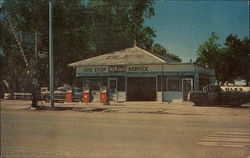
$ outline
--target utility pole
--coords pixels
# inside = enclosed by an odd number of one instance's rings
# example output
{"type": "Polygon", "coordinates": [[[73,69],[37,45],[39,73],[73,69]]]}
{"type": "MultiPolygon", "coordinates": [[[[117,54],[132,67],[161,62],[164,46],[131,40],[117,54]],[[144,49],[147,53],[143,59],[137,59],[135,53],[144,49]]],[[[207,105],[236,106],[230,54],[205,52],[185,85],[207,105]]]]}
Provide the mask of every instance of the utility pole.
{"type": "Polygon", "coordinates": [[[38,47],[37,49],[38,45],[38,34],[36,30],[35,35],[35,48],[36,62],[36,66],[38,62],[38,47]]]}
{"type": "Polygon", "coordinates": [[[54,62],[53,45],[53,12],[54,0],[49,0],[49,81],[50,93],[50,97],[51,107],[54,107],[54,62]]]}
{"type": "Polygon", "coordinates": [[[38,51],[37,46],[38,48],[37,44],[38,46],[37,42],[38,44],[38,39],[37,30],[35,33],[35,47],[34,45],[35,51],[35,65],[32,69],[31,67],[32,71],[32,74],[31,72],[32,76],[32,107],[37,107],[37,102],[38,86],[39,88],[38,83],[39,83],[38,80],[38,51]]]}

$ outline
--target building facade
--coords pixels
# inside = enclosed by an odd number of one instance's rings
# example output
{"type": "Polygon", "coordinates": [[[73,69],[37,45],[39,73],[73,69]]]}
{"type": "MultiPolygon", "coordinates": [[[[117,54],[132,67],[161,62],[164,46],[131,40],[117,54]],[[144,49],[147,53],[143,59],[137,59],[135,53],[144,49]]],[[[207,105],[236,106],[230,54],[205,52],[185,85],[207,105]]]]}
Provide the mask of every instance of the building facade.
{"type": "Polygon", "coordinates": [[[136,46],[121,50],[84,60],[69,64],[68,66],[76,68],[76,76],[82,81],[82,85],[90,87],[94,101],[99,101],[100,86],[108,86],[109,99],[117,102],[122,101],[169,101],[186,100],[187,98],[188,92],[195,90],[200,90],[204,86],[208,84],[214,84],[215,80],[215,73],[213,69],[205,68],[192,63],[178,63],[166,58],[146,51],[136,46]]]}

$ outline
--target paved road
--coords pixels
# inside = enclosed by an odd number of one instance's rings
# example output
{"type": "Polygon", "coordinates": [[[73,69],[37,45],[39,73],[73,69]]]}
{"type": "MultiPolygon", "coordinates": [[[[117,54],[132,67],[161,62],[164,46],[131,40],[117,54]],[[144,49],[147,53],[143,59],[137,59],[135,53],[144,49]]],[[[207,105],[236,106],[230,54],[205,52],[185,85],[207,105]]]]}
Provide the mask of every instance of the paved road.
{"type": "Polygon", "coordinates": [[[215,115],[186,115],[164,114],[135,113],[95,112],[91,113],[74,111],[40,111],[18,110],[8,110],[2,107],[1,116],[1,158],[61,158],[65,157],[76,158],[178,158],[246,158],[250,156],[249,145],[249,111],[246,109],[235,109],[239,115],[231,115],[228,111],[233,110],[226,108],[220,111],[228,114],[223,116],[215,115]]]}

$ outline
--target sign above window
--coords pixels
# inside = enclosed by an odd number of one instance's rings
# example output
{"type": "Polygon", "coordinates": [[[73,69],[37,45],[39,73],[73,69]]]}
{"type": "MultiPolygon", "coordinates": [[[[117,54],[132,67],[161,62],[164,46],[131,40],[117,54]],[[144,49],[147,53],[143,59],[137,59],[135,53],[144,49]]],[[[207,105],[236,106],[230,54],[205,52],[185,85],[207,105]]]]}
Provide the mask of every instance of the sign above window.
{"type": "Polygon", "coordinates": [[[77,67],[77,72],[80,73],[113,73],[130,72],[145,72],[156,71],[158,70],[154,68],[156,67],[150,66],[141,66],[137,65],[139,66],[105,66],[89,67],[77,67]]]}
{"type": "Polygon", "coordinates": [[[109,66],[108,70],[109,68],[109,72],[126,72],[126,66],[109,66]]]}
{"type": "Polygon", "coordinates": [[[178,75],[182,75],[184,71],[185,72],[193,72],[194,70],[192,65],[109,65],[111,66],[105,65],[107,66],[90,66],[78,67],[76,68],[77,74],[85,74],[104,73],[123,73],[127,72],[131,73],[136,72],[163,72],[161,71],[168,72],[174,72],[180,74],[178,75]]]}

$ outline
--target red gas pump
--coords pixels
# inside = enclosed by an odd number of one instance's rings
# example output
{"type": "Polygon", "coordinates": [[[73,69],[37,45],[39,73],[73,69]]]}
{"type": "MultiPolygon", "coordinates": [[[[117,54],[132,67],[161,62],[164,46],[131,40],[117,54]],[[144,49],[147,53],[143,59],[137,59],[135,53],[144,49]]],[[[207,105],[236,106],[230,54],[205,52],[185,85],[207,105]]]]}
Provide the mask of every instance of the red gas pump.
{"type": "Polygon", "coordinates": [[[100,89],[100,102],[105,104],[109,104],[108,95],[107,87],[105,86],[101,86],[100,89]]]}
{"type": "Polygon", "coordinates": [[[65,93],[65,102],[72,102],[72,90],[68,91],[65,93]]]}
{"type": "Polygon", "coordinates": [[[82,101],[88,103],[86,102],[90,102],[90,91],[89,87],[83,87],[83,92],[82,101]]]}

